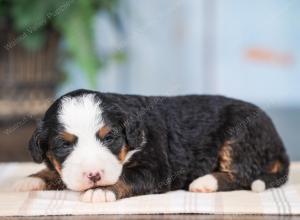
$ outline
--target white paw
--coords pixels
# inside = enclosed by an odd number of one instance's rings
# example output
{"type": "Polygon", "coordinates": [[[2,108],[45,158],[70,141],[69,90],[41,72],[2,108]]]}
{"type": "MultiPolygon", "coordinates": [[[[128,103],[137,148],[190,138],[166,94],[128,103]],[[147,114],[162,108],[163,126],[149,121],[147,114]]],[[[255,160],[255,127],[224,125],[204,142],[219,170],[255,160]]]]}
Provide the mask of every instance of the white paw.
{"type": "Polygon", "coordinates": [[[208,175],[203,176],[198,178],[192,182],[189,186],[189,191],[194,192],[213,192],[217,191],[218,187],[218,183],[216,179],[213,175],[208,174],[208,175]]]}
{"type": "Polygon", "coordinates": [[[111,202],[116,201],[116,197],[115,193],[109,190],[97,189],[90,189],[83,193],[82,192],[81,198],[80,198],[82,202],[91,202],[95,203],[102,202],[111,202]]]}
{"type": "Polygon", "coordinates": [[[21,179],[16,182],[13,186],[13,190],[17,192],[31,191],[35,191],[44,190],[46,189],[46,184],[41,178],[35,177],[27,177],[22,179],[21,179]]]}
{"type": "Polygon", "coordinates": [[[259,192],[257,193],[262,192],[266,189],[266,185],[265,182],[259,179],[258,179],[254,181],[253,181],[251,185],[251,190],[254,192],[259,192]]]}

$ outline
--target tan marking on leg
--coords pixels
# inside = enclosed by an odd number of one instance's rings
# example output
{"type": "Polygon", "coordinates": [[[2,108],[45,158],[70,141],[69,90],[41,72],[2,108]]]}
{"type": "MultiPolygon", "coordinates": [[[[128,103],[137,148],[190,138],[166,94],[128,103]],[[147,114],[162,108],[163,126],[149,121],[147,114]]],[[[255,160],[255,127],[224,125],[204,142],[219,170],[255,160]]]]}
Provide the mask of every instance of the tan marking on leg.
{"type": "Polygon", "coordinates": [[[220,148],[218,157],[219,161],[219,171],[222,172],[227,173],[228,177],[232,180],[230,181],[235,181],[235,177],[233,168],[232,167],[232,156],[233,154],[232,150],[232,146],[231,145],[235,142],[233,141],[225,141],[222,147],[220,148]]]}
{"type": "Polygon", "coordinates": [[[273,163],[271,165],[268,170],[269,173],[277,173],[281,171],[282,170],[282,166],[281,162],[277,160],[278,161],[276,161],[273,163]]]}
{"type": "Polygon", "coordinates": [[[220,171],[225,172],[232,172],[231,163],[232,165],[232,149],[231,144],[234,142],[230,141],[225,141],[222,147],[220,148],[219,153],[219,163],[220,171]]]}
{"type": "Polygon", "coordinates": [[[110,190],[114,192],[115,192],[115,193],[117,197],[117,199],[126,198],[124,197],[129,197],[131,194],[131,189],[130,185],[126,184],[123,180],[118,180],[117,183],[111,186],[105,187],[105,189],[110,190]]]}
{"type": "Polygon", "coordinates": [[[43,169],[37,173],[30,175],[30,177],[37,177],[43,179],[46,184],[46,189],[49,190],[61,190],[66,188],[59,175],[56,171],[47,169],[43,169]]]}

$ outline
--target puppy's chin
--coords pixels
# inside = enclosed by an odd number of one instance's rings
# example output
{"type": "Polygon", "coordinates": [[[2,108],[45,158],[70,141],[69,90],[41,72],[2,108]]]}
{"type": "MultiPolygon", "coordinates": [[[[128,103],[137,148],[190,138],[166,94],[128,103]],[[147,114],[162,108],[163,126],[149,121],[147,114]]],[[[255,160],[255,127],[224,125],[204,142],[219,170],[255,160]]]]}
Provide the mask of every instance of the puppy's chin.
{"type": "Polygon", "coordinates": [[[95,187],[85,186],[84,185],[78,186],[80,185],[75,186],[71,185],[67,185],[67,187],[69,190],[81,192],[85,191],[89,189],[93,188],[95,187]]]}
{"type": "Polygon", "coordinates": [[[114,185],[117,181],[113,182],[104,184],[95,184],[79,183],[72,183],[66,184],[67,188],[71,190],[80,192],[99,187],[114,185]]]}
{"type": "MultiPolygon", "coordinates": [[[[78,191],[84,191],[88,189],[104,186],[114,185],[118,180],[121,174],[122,170],[122,165],[116,162],[114,167],[101,166],[101,168],[104,167],[103,171],[104,172],[100,174],[101,178],[96,182],[91,181],[87,176],[86,171],[87,169],[88,170],[83,162],[80,166],[73,164],[69,166],[63,166],[63,168],[61,171],[61,177],[67,188],[71,190],[78,191]]],[[[111,164],[115,164],[112,161],[111,164]]],[[[91,166],[94,167],[99,167],[97,166],[91,166]]],[[[95,169],[98,170],[102,170],[100,169],[95,169]]]]}

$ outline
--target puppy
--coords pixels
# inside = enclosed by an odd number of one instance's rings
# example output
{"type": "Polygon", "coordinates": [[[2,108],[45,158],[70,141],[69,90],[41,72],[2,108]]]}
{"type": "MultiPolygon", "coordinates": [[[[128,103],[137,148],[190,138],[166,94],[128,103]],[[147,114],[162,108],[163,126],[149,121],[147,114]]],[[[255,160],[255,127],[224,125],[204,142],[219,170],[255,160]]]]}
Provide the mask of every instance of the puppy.
{"type": "Polygon", "coordinates": [[[41,190],[60,190],[67,189],[82,192],[81,200],[88,202],[108,202],[132,196],[167,192],[173,190],[185,189],[194,192],[209,192],[239,190],[249,190],[260,192],[271,187],[279,187],[287,181],[289,166],[289,160],[281,140],[270,118],[259,108],[249,103],[220,96],[196,95],[169,97],[153,97],[104,93],[85,90],[77,90],[64,95],[54,102],[47,111],[30,140],[29,149],[34,161],[38,163],[46,162],[47,168],[22,180],[16,184],[16,189],[20,191],[41,190]]]}

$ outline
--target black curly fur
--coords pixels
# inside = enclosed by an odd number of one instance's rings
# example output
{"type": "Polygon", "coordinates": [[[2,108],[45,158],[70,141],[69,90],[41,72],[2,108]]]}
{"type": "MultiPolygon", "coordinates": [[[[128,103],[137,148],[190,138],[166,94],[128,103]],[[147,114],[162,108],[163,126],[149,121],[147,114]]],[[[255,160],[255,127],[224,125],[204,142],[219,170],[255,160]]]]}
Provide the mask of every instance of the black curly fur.
{"type": "MultiPolygon", "coordinates": [[[[281,140],[270,118],[259,108],[252,104],[245,102],[220,96],[196,95],[169,97],[152,97],[103,93],[85,90],[77,90],[62,96],[78,96],[88,93],[93,93],[101,102],[105,123],[109,125],[123,137],[114,142],[110,148],[117,155],[125,142],[130,150],[140,148],[139,152],[134,154],[130,162],[124,165],[121,179],[128,187],[127,193],[117,193],[119,198],[135,195],[166,192],[171,190],[186,189],[192,181],[207,174],[212,174],[218,181],[218,191],[249,189],[254,180],[260,179],[265,182],[267,188],[279,186],[286,182],[289,168],[289,160],[281,140]]],[[[43,127],[37,132],[40,137],[48,137],[47,141],[41,139],[38,143],[49,143],[49,139],[55,136],[50,129],[59,126],[55,119],[61,97],[49,108],[43,120],[43,127]],[[48,131],[48,136],[40,133],[48,131]]],[[[42,157],[52,167],[50,162],[42,151],[48,146],[38,146],[35,134],[30,146],[33,157],[37,162],[42,162],[42,157]]],[[[63,164],[64,157],[57,159],[63,164]]]]}

